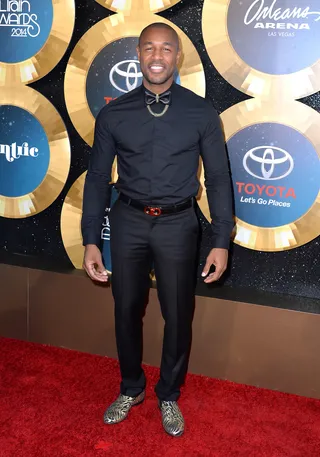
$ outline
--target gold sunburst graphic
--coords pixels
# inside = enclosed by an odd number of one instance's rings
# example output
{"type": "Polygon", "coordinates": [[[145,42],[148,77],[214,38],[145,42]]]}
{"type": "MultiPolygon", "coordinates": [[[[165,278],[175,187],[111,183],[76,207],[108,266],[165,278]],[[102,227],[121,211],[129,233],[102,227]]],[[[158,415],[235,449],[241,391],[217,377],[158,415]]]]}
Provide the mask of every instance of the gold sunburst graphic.
{"type": "Polygon", "coordinates": [[[66,251],[71,261],[75,268],[80,269],[82,268],[84,253],[84,248],[82,244],[81,223],[82,211],[83,193],[86,174],[88,172],[84,172],[74,183],[71,187],[64,201],[61,213],[61,230],[62,240],[66,251]]]}
{"type": "MultiPolygon", "coordinates": [[[[75,4],[74,0],[55,0],[52,2],[53,12],[53,20],[50,32],[46,41],[39,51],[33,56],[20,62],[12,63],[0,62],[0,86],[14,86],[22,84],[28,84],[40,79],[50,72],[59,62],[66,51],[71,39],[74,27],[75,19],[75,4]]],[[[10,40],[15,40],[12,46],[14,54],[15,46],[25,46],[24,40],[13,36],[10,40]]],[[[15,27],[20,30],[19,26],[15,27]]],[[[15,13],[14,16],[19,16],[15,13]]]]}
{"type": "Polygon", "coordinates": [[[0,88],[0,100],[1,105],[5,105],[14,106],[25,110],[35,117],[44,129],[48,142],[50,155],[48,168],[45,176],[42,181],[32,192],[16,197],[8,197],[0,194],[0,216],[11,218],[23,218],[35,215],[41,212],[54,202],[62,190],[66,182],[69,173],[71,152],[69,138],[64,124],[59,114],[52,104],[42,95],[29,87],[23,86],[18,87],[0,88]]]}
{"type": "MultiPolygon", "coordinates": [[[[122,12],[125,14],[129,14],[133,11],[144,11],[153,13],[157,13],[165,10],[173,6],[182,0],[96,0],[96,2],[109,9],[116,12],[122,12]]],[[[158,18],[154,18],[155,22],[158,18]]]]}
{"type": "MultiPolygon", "coordinates": [[[[143,28],[149,24],[154,22],[154,15],[143,12],[132,12],[128,17],[121,13],[115,14],[101,21],[92,27],[80,40],[75,47],[70,57],[66,70],[64,90],[67,108],[70,117],[73,124],[80,135],[89,145],[92,145],[94,132],[95,119],[90,109],[88,102],[86,93],[87,89],[87,77],[93,61],[98,54],[107,46],[116,41],[126,37],[138,37],[143,28]]],[[[179,35],[182,45],[182,54],[181,64],[178,69],[181,85],[193,91],[201,96],[205,97],[205,79],[203,67],[199,56],[194,46],[190,40],[180,29],[163,18],[159,17],[156,20],[172,25],[179,35]]],[[[108,73],[104,77],[109,78],[108,73]]]]}
{"type": "MultiPolygon", "coordinates": [[[[228,11],[230,4],[235,0],[205,0],[203,9],[202,22],[203,36],[206,48],[212,63],[225,80],[239,90],[251,96],[260,98],[266,100],[272,98],[276,101],[298,99],[320,91],[320,51],[318,59],[313,64],[293,73],[276,75],[263,72],[253,68],[242,59],[235,50],[231,42],[228,31],[228,11]]],[[[247,48],[259,46],[256,42],[246,42],[247,48]]],[[[244,0],[241,5],[247,5],[252,7],[253,3],[251,0],[244,0]]],[[[277,48],[275,43],[275,49],[274,56],[278,59],[282,57],[276,52],[277,48]]],[[[267,36],[266,39],[272,40],[276,40],[280,37],[271,37],[267,36]]],[[[281,37],[280,39],[287,40],[293,39],[288,37],[281,37]]],[[[319,44],[315,41],[313,45],[320,49],[319,44]]],[[[317,28],[319,23],[315,22],[313,26],[317,28]]],[[[236,20],[242,21],[245,19],[240,17],[236,20]]],[[[309,33],[306,29],[301,33],[309,33]]],[[[261,28],[256,30],[261,33],[261,28]]],[[[272,22],[271,18],[268,22],[272,22]]]]}
{"type": "MultiPolygon", "coordinates": [[[[247,127],[262,123],[276,123],[293,128],[310,141],[320,160],[320,146],[319,135],[320,115],[313,109],[297,101],[293,101],[282,104],[276,104],[271,101],[263,104],[260,99],[251,99],[233,106],[221,114],[225,135],[226,142],[238,132],[247,127]]],[[[318,194],[308,210],[298,219],[290,223],[269,228],[254,226],[236,216],[236,231],[234,241],[238,245],[255,250],[266,251],[281,251],[295,248],[307,243],[320,235],[320,189],[318,194]]],[[[204,184],[204,174],[202,169],[200,179],[203,190],[198,204],[206,218],[210,220],[209,212],[204,184]]],[[[229,160],[232,161],[232,155],[229,160]]]]}

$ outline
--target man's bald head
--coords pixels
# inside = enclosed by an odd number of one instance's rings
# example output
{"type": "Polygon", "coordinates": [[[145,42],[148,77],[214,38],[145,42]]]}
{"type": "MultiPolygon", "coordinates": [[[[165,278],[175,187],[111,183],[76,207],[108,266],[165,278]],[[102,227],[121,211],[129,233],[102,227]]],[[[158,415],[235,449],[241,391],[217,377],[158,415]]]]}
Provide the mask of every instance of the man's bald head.
{"type": "Polygon", "coordinates": [[[156,22],[149,25],[144,28],[141,33],[139,38],[139,42],[138,44],[139,48],[140,48],[143,42],[145,36],[149,34],[147,33],[152,30],[157,30],[157,29],[161,30],[165,30],[170,33],[172,37],[172,41],[176,46],[179,51],[180,47],[180,44],[178,35],[176,31],[169,25],[165,23],[160,22],[156,22]]]}

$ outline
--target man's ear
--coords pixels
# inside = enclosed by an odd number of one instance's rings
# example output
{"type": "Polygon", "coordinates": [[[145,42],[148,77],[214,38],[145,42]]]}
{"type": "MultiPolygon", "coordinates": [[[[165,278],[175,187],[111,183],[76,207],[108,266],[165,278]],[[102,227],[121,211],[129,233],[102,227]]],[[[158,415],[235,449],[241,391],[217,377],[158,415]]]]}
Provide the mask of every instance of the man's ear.
{"type": "Polygon", "coordinates": [[[140,47],[138,46],[137,45],[136,50],[138,56],[138,60],[140,60],[140,47]]]}

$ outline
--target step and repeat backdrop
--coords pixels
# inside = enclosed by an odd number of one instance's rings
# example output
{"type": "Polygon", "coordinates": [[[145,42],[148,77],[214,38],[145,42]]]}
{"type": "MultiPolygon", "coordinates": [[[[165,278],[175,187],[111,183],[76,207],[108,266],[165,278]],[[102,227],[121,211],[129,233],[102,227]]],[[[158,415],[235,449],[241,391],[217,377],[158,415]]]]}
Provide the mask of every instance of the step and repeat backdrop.
{"type": "MultiPolygon", "coordinates": [[[[222,120],[232,176],[234,195],[235,230],[232,243],[230,268],[225,279],[225,285],[320,298],[320,240],[320,0],[144,0],[0,0],[0,252],[53,264],[59,268],[81,268],[83,255],[80,227],[83,188],[97,114],[104,105],[141,84],[142,76],[136,52],[138,36],[145,26],[156,21],[168,23],[178,32],[183,47],[183,58],[176,75],[176,81],[201,96],[211,98],[222,120]]],[[[199,273],[212,244],[203,167],[199,162],[200,187],[198,202],[202,234],[199,273]]],[[[104,261],[108,271],[113,272],[109,249],[110,233],[107,207],[101,229],[104,261]]],[[[111,207],[117,197],[117,193],[111,182],[112,192],[111,207]]],[[[114,162],[113,183],[117,178],[117,166],[114,162]]]]}

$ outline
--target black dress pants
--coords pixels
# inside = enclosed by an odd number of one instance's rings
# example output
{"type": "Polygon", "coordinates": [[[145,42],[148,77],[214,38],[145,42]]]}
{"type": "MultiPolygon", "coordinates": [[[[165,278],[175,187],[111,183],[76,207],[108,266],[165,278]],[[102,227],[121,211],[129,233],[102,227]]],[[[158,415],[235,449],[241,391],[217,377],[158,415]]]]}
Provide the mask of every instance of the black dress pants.
{"type": "Polygon", "coordinates": [[[130,396],[137,396],[145,387],[146,381],[142,367],[143,347],[143,330],[142,323],[150,285],[150,271],[153,264],[156,277],[158,295],[165,324],[161,365],[159,381],[155,389],[157,395],[160,400],[175,401],[180,397],[180,388],[187,372],[192,335],[192,323],[194,311],[196,272],[196,264],[199,230],[199,223],[193,207],[174,214],[155,216],[151,216],[119,200],[113,206],[109,214],[111,235],[112,291],[115,302],[115,318],[117,346],[121,375],[121,393],[130,396]]]}

